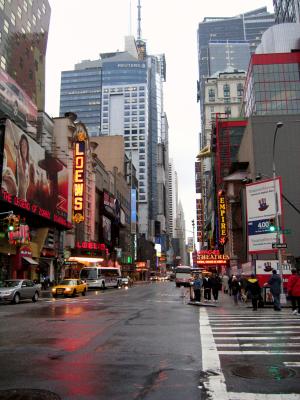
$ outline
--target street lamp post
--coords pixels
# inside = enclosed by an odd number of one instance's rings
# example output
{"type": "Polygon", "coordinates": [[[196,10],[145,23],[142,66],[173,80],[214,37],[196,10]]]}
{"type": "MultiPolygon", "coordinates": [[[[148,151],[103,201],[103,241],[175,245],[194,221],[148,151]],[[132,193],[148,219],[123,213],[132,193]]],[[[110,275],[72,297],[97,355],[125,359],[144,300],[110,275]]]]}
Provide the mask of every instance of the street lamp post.
{"type": "MultiPolygon", "coordinates": [[[[276,175],[275,154],[275,150],[276,140],[278,129],[282,128],[283,124],[282,122],[277,122],[276,127],[274,134],[273,140],[272,157],[272,169],[275,201],[275,212],[276,228],[277,226],[276,233],[276,244],[280,244],[280,224],[279,215],[278,196],[276,188],[276,175]]],[[[284,293],[283,284],[283,280],[282,257],[282,252],[280,247],[278,247],[277,250],[278,259],[279,267],[279,272],[281,280],[281,287],[280,302],[283,304],[287,303],[286,302],[286,297],[284,293]]]]}

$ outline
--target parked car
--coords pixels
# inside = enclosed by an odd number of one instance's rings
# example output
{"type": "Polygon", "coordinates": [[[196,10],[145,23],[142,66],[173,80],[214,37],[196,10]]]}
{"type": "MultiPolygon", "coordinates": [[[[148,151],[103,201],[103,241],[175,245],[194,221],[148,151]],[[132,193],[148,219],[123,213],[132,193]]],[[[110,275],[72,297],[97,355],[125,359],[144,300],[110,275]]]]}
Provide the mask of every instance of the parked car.
{"type": "Polygon", "coordinates": [[[64,297],[71,296],[76,296],[76,294],[80,294],[80,293],[84,296],[85,296],[88,288],[87,283],[86,283],[79,279],[64,279],[57,285],[52,288],[52,295],[55,299],[58,296],[66,296],[64,297]]]}
{"type": "Polygon", "coordinates": [[[12,280],[7,280],[3,282],[0,286],[0,301],[9,301],[17,305],[21,300],[30,299],[34,302],[38,301],[40,294],[41,288],[41,284],[35,284],[33,281],[25,279],[10,279],[12,280]]]}

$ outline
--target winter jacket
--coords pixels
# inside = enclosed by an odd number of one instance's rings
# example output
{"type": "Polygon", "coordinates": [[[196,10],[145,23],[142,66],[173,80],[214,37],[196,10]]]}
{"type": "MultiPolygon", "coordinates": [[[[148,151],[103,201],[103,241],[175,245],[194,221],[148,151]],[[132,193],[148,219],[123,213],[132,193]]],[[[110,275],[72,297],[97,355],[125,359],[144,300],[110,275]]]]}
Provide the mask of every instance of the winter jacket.
{"type": "Polygon", "coordinates": [[[210,281],[212,289],[216,289],[220,290],[222,285],[222,283],[220,277],[217,276],[215,277],[210,278],[210,281]]]}
{"type": "Polygon", "coordinates": [[[203,285],[204,289],[211,289],[212,285],[211,284],[211,278],[209,277],[205,277],[203,280],[203,285]]]}
{"type": "Polygon", "coordinates": [[[279,295],[281,292],[281,279],[279,275],[275,274],[273,274],[269,280],[268,283],[270,286],[270,290],[273,295],[279,295]]]}
{"type": "Polygon", "coordinates": [[[203,284],[203,280],[200,278],[196,278],[193,283],[193,289],[196,290],[200,290],[203,284]]]}
{"type": "Polygon", "coordinates": [[[247,282],[247,284],[246,289],[248,293],[250,293],[252,298],[259,298],[261,294],[261,289],[259,285],[258,280],[255,278],[249,278],[247,282]]]}
{"type": "Polygon", "coordinates": [[[240,282],[236,280],[232,280],[231,287],[232,293],[233,295],[237,295],[241,290],[241,286],[240,282]]]}
{"type": "Polygon", "coordinates": [[[296,274],[293,274],[289,279],[287,284],[288,294],[295,297],[300,297],[300,275],[296,274]]]}

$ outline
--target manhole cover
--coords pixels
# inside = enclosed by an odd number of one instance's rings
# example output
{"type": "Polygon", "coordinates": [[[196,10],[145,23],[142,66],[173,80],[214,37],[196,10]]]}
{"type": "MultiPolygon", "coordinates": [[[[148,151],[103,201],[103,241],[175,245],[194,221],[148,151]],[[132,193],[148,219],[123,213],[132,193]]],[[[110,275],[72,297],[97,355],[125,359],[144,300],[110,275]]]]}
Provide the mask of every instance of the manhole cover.
{"type": "Polygon", "coordinates": [[[260,365],[252,366],[238,365],[231,369],[233,375],[244,378],[249,379],[267,379],[281,381],[279,380],[290,378],[296,376],[296,371],[292,369],[281,366],[275,365],[260,365]]]}
{"type": "Polygon", "coordinates": [[[61,400],[61,398],[56,394],[52,392],[46,390],[32,389],[24,389],[19,389],[0,390],[0,400],[61,400]]]}

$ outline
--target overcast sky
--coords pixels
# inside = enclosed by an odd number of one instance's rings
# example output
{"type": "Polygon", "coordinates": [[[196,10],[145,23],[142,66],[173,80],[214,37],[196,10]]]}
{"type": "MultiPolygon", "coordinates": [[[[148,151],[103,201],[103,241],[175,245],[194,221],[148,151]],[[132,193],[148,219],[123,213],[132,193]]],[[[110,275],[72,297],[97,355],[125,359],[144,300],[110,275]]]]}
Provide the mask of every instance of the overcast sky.
{"type": "MultiPolygon", "coordinates": [[[[148,53],[153,55],[165,53],[167,66],[167,81],[164,85],[164,104],[169,124],[169,141],[170,155],[174,160],[179,179],[179,196],[184,208],[187,232],[185,236],[191,236],[191,220],[196,219],[195,202],[194,163],[198,150],[198,135],[200,128],[200,118],[199,105],[196,101],[196,82],[198,78],[197,51],[197,25],[207,16],[234,16],[267,5],[268,11],[273,12],[273,0],[251,0],[251,2],[236,0],[141,0],[142,10],[142,38],[146,40],[148,53]]],[[[46,93],[46,112],[52,117],[59,116],[60,71],[73,69],[75,64],[85,59],[98,59],[100,53],[119,50],[124,51],[124,37],[130,33],[136,36],[137,26],[137,0],[49,0],[51,8],[51,18],[47,52],[46,93]]]]}

